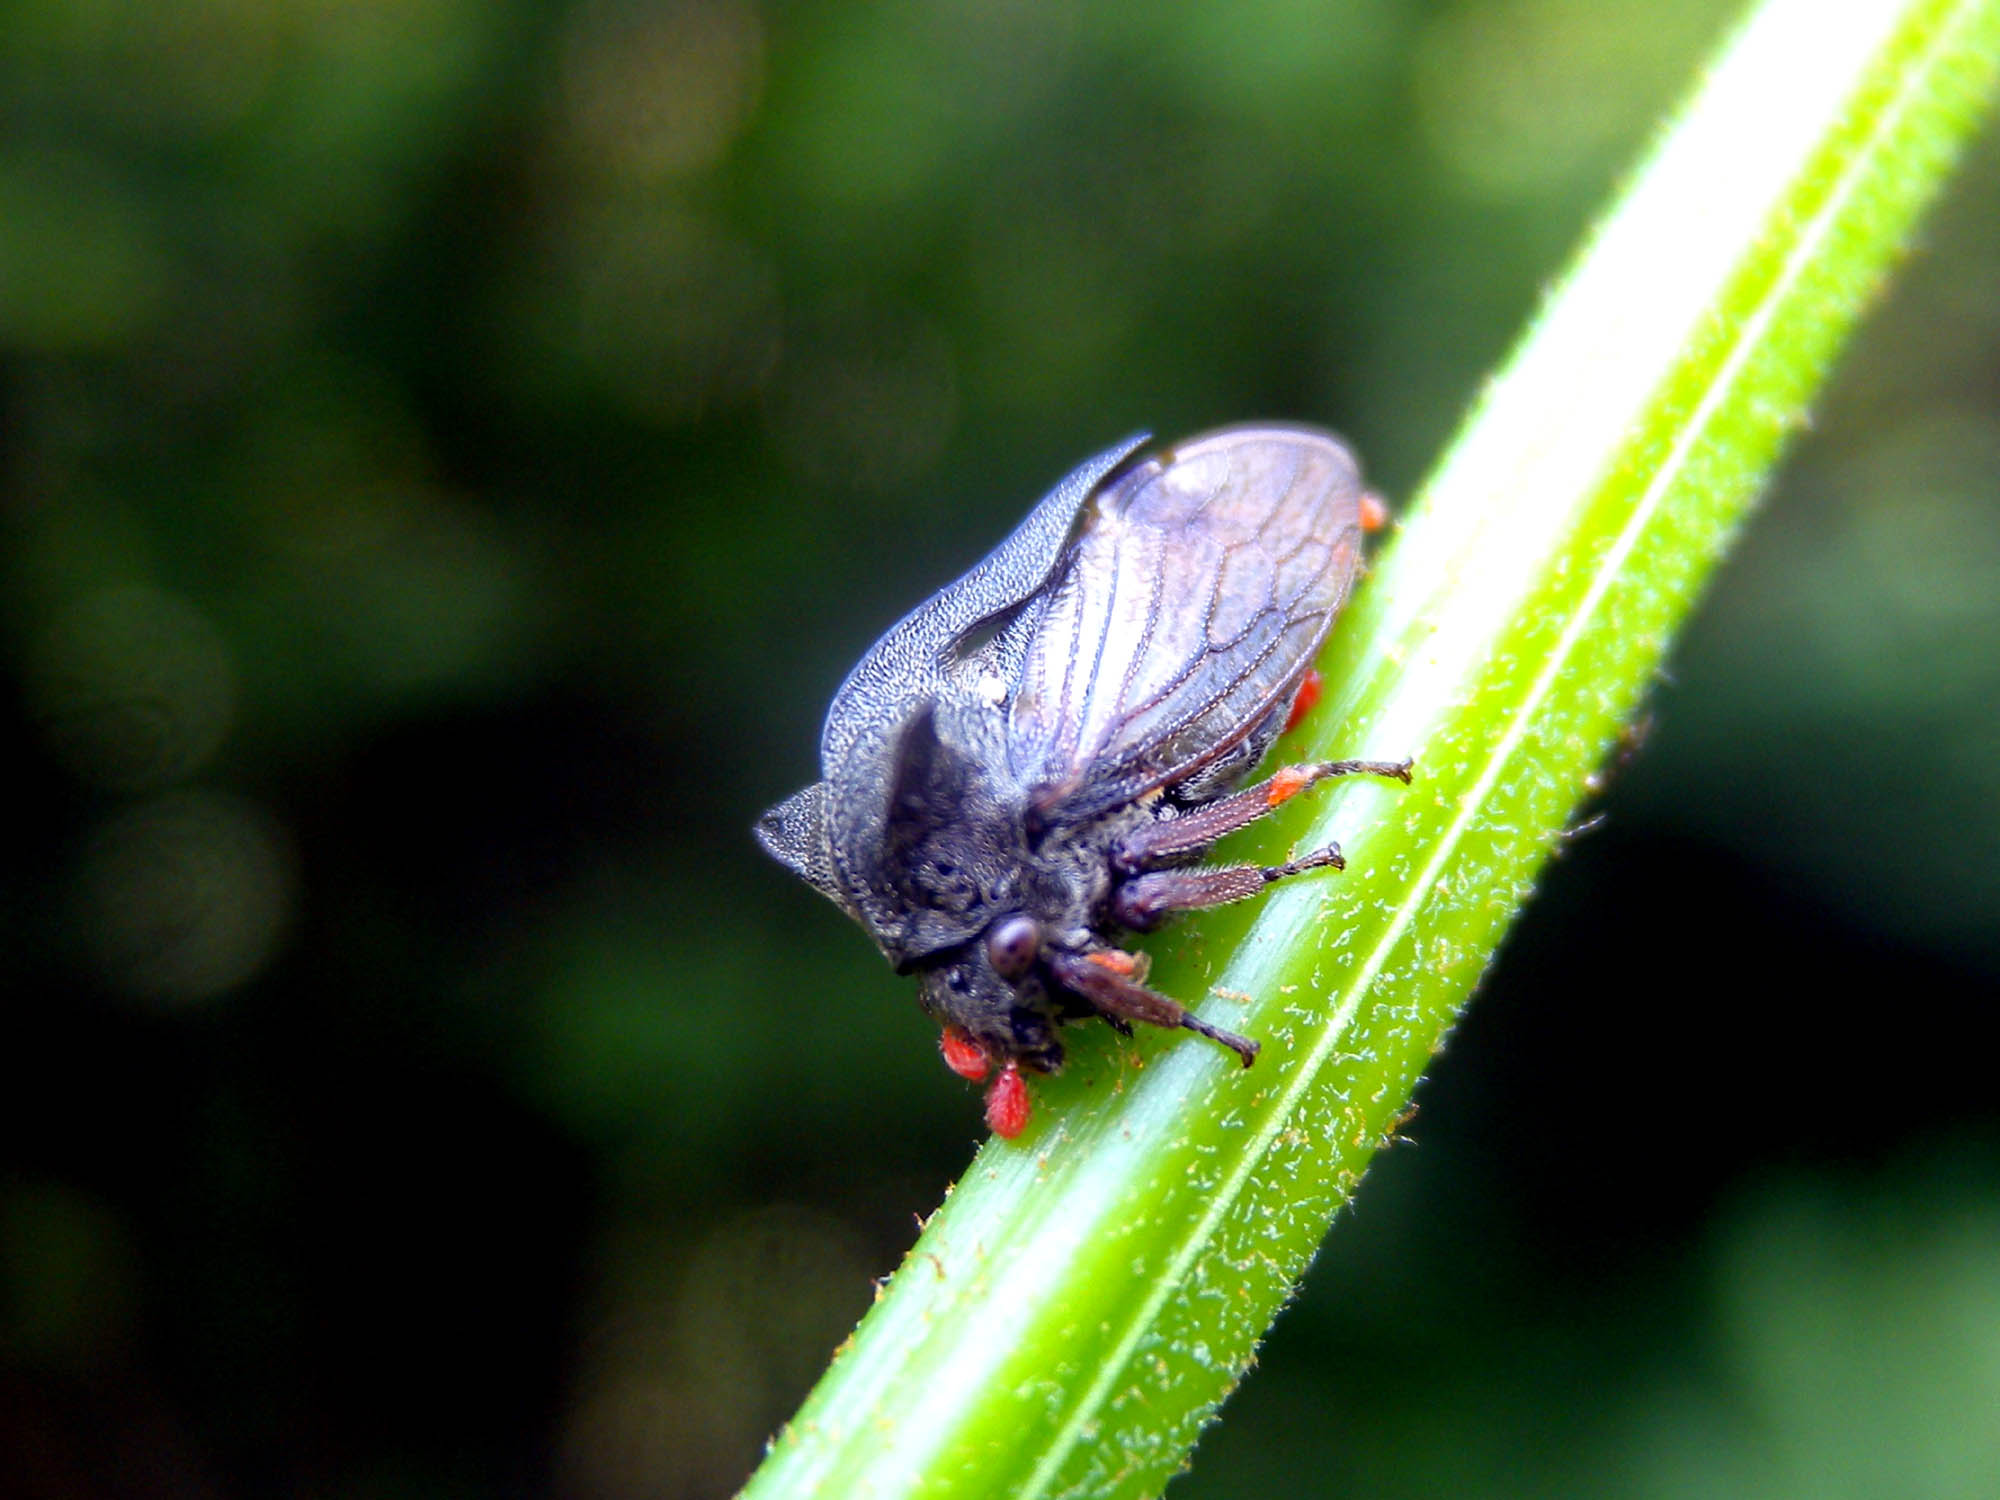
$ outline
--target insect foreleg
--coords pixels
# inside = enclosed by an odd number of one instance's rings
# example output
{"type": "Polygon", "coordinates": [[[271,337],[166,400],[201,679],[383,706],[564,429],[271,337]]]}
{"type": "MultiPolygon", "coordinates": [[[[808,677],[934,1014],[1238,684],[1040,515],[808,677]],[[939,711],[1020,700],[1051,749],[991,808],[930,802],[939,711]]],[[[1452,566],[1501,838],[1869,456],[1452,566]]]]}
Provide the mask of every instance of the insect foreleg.
{"type": "Polygon", "coordinates": [[[1412,763],[1350,760],[1303,763],[1281,767],[1267,780],[1182,815],[1145,824],[1125,836],[1110,854],[1115,867],[1127,873],[1136,873],[1160,862],[1199,853],[1218,839],[1269,814],[1299,793],[1327,778],[1356,774],[1378,775],[1409,783],[1412,763]]]}
{"type": "Polygon", "coordinates": [[[1235,1051],[1246,1068],[1255,1060],[1261,1045],[1257,1042],[1206,1023],[1177,1002],[1146,987],[1127,976],[1134,956],[1112,949],[1083,954],[1060,952],[1051,956],[1051,966],[1061,984],[1086,1000],[1108,1019],[1139,1020],[1158,1027],[1188,1029],[1235,1051]]]}
{"type": "Polygon", "coordinates": [[[1146,931],[1171,912],[1220,906],[1253,897],[1275,881],[1313,869],[1345,867],[1339,848],[1330,845],[1294,860],[1271,866],[1237,865],[1156,871],[1131,878],[1119,886],[1112,897],[1113,914],[1122,926],[1146,931]]]}

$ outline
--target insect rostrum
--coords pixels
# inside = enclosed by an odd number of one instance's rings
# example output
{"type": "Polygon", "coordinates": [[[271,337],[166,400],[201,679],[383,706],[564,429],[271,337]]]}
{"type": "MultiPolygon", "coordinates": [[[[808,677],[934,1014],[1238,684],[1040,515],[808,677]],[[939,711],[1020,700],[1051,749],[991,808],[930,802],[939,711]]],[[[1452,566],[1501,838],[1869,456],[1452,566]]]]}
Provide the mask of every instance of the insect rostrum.
{"type": "Polygon", "coordinates": [[[1299,705],[1318,692],[1310,666],[1359,569],[1362,533],[1378,510],[1346,448],[1328,434],[1304,427],[1261,425],[1221,429],[1142,457],[1143,436],[1100,453],[1065,478],[994,552],[891,629],[857,664],[834,696],[820,741],[824,778],[767,812],[755,829],[764,848],[860,922],[900,972],[918,975],[922,1007],[944,1027],[942,1051],[953,1070],[976,1079],[999,1067],[986,1099],[990,1126],[1017,1135],[1029,1115],[1022,1068],[1050,1074],[1062,1066],[1061,1022],[1097,1014],[1123,1032],[1135,1021],[1199,1032],[1253,1062],[1259,1044],[1214,1026],[1145,984],[1145,959],[1113,941],[1120,930],[1149,930],[1177,911],[1238,901],[1289,875],[1343,863],[1331,846],[1274,866],[1198,864],[1211,845],[1324,778],[1360,772],[1409,780],[1409,764],[1342,760],[1286,766],[1255,786],[1241,787],[1299,705]]]}

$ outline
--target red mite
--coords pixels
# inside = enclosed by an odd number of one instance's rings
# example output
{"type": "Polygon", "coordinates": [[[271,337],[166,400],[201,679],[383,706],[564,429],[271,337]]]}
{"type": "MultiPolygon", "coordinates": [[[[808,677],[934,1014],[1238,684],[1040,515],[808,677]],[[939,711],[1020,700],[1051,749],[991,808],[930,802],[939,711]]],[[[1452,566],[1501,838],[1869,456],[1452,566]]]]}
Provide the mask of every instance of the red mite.
{"type": "Polygon", "coordinates": [[[1252,1064],[1260,1047],[1146,986],[1145,956],[1118,945],[1122,932],[1153,930],[1178,912],[1248,899],[1279,879],[1344,863],[1333,845],[1272,865],[1202,863],[1211,845],[1325,779],[1359,773],[1409,781],[1410,763],[1351,760],[1283,764],[1261,783],[1244,785],[1273,742],[1310,712],[1322,692],[1312,664],[1360,569],[1362,535],[1387,525],[1387,508],[1364,490],[1352,455],[1331,435],[1304,427],[1257,425],[1219,430],[1147,455],[1142,437],[1105,451],[1067,477],[994,552],[891,629],[856,665],[834,697],[821,737],[822,779],[768,811],[756,827],[764,848],[861,923],[899,972],[918,975],[922,1008],[943,1027],[939,1050],[954,1073],[987,1084],[986,1123],[1009,1139],[1027,1127],[1032,1103],[1024,1072],[1055,1073],[1063,1064],[1062,1024],[1094,1014],[1125,1034],[1137,1023],[1196,1031],[1252,1064]]]}
{"type": "Polygon", "coordinates": [[[1287,716],[1283,732],[1288,734],[1297,729],[1317,704],[1323,692],[1323,678],[1317,669],[1309,669],[1300,683],[1287,716]]]}
{"type": "Polygon", "coordinates": [[[1009,1061],[990,1085],[986,1094],[984,1114],[988,1127],[1003,1138],[1014,1139],[1024,1130],[1031,1114],[1032,1102],[1018,1063],[1009,1061]]]}
{"type": "Polygon", "coordinates": [[[983,1080],[990,1070],[991,1063],[986,1051],[961,1028],[948,1023],[943,1029],[940,1038],[940,1051],[948,1068],[960,1076],[974,1082],[983,1080]]]}

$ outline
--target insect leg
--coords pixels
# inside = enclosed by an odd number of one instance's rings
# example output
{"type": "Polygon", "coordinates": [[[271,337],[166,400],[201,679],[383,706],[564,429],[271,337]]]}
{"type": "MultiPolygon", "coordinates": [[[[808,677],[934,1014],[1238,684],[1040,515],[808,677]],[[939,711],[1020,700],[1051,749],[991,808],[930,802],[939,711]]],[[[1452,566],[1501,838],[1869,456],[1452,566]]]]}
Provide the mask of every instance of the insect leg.
{"type": "Polygon", "coordinates": [[[1353,774],[1378,775],[1409,783],[1412,763],[1407,760],[1397,763],[1353,760],[1302,763],[1279,768],[1268,780],[1171,819],[1157,820],[1126,836],[1110,855],[1116,868],[1133,874],[1161,861],[1198,853],[1224,835],[1253,823],[1322,779],[1353,774]]]}
{"type": "Polygon", "coordinates": [[[1253,897],[1274,881],[1314,869],[1346,867],[1338,846],[1329,846],[1293,860],[1267,867],[1246,864],[1157,871],[1139,875],[1120,884],[1112,898],[1113,914],[1123,926],[1146,931],[1171,912],[1218,906],[1253,897]]]}
{"type": "Polygon", "coordinates": [[[1159,1027],[1186,1029],[1203,1035],[1235,1052],[1247,1068],[1261,1050],[1259,1042],[1210,1025],[1172,999],[1147,988],[1128,976],[1134,967],[1134,955],[1111,949],[1085,953],[1057,952],[1050,956],[1050,965],[1060,983],[1088,1001],[1108,1020],[1142,1021],[1159,1027]]]}

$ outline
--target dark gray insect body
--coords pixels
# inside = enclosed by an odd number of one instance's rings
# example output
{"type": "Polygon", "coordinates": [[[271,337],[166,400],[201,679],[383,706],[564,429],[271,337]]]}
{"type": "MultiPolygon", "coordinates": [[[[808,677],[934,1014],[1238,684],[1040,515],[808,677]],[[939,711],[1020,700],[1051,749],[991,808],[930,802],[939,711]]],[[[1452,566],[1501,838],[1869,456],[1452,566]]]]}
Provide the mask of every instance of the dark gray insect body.
{"type": "Polygon", "coordinates": [[[1110,448],[1071,473],[990,556],[892,628],[857,664],[834,697],[821,739],[823,778],[765,814],[756,829],[764,848],[857,919],[900,971],[919,974],[923,1008],[944,1025],[946,1061],[969,1078],[1002,1067],[988,1100],[989,1123],[1016,1134],[1028,1114],[1019,1068],[1051,1073],[1062,1065],[1061,1021],[1095,1013],[1125,1031],[1133,1020],[1197,1031],[1254,1060],[1257,1043],[1216,1028],[1144,985],[1145,961],[1110,941],[1118,929],[1150,929],[1173,912],[1246,898],[1286,875],[1342,863],[1332,847],[1277,866],[1197,866],[1214,840],[1263,816],[1317,780],[1360,771],[1408,780],[1408,763],[1318,762],[1283,768],[1258,786],[1237,790],[1280,732],[1355,576],[1371,506],[1349,452],[1328,434],[1293,426],[1224,428],[1136,461],[1144,437],[1110,448]]]}

